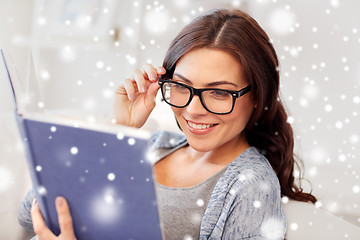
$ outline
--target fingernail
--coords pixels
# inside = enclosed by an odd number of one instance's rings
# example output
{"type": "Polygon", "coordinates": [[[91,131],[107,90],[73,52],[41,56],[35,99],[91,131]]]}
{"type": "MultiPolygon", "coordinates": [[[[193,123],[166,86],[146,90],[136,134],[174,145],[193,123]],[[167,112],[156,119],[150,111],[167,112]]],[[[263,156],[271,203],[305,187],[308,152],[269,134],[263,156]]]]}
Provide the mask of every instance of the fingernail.
{"type": "Polygon", "coordinates": [[[156,80],[157,75],[153,73],[151,74],[150,75],[150,80],[156,80]]]}
{"type": "Polygon", "coordinates": [[[166,71],[163,70],[165,69],[161,67],[157,67],[157,71],[158,73],[162,73],[166,71]]]}
{"type": "Polygon", "coordinates": [[[140,89],[141,92],[144,93],[146,92],[146,87],[145,86],[141,86],[140,89]]]}
{"type": "Polygon", "coordinates": [[[57,197],[56,200],[56,204],[58,207],[62,207],[64,203],[64,201],[62,197],[57,197]]]}
{"type": "Polygon", "coordinates": [[[35,207],[36,203],[37,205],[37,200],[35,198],[32,202],[32,207],[31,208],[35,207]]]}
{"type": "Polygon", "coordinates": [[[128,97],[130,101],[133,101],[135,97],[135,94],[133,93],[129,94],[128,93],[128,97]]]}

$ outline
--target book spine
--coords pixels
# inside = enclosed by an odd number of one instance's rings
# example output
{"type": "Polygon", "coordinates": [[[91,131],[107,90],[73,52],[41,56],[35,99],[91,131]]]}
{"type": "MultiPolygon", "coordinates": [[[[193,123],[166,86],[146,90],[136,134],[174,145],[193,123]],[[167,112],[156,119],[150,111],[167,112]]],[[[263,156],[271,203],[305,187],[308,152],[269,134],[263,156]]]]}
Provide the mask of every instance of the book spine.
{"type": "Polygon", "coordinates": [[[45,201],[45,197],[42,191],[41,190],[42,187],[41,180],[36,173],[36,160],[32,151],[31,144],[31,140],[29,135],[27,131],[27,120],[22,117],[17,113],[15,113],[19,131],[23,143],[25,148],[25,153],[28,167],[33,185],[34,191],[36,195],[36,199],[39,205],[40,209],[41,212],[47,225],[50,229],[53,229],[50,219],[48,208],[45,201]]]}

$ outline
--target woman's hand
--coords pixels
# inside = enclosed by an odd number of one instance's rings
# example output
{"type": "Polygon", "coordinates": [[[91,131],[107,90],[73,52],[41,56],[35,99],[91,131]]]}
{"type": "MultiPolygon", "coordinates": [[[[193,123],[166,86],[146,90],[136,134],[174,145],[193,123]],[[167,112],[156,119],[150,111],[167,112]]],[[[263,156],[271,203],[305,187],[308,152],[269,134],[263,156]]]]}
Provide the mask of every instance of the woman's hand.
{"type": "Polygon", "coordinates": [[[122,85],[118,87],[115,94],[115,98],[113,114],[116,123],[139,128],[143,126],[155,106],[155,98],[159,89],[158,80],[159,76],[165,74],[166,70],[162,67],[155,67],[149,64],[145,64],[141,69],[136,69],[132,77],[125,79],[122,85]]]}
{"type": "Polygon", "coordinates": [[[34,231],[37,235],[39,240],[76,240],[76,235],[75,237],[73,226],[72,219],[67,202],[66,202],[65,198],[61,197],[57,197],[55,203],[56,203],[56,207],[60,229],[60,235],[56,237],[46,225],[40,211],[38,204],[36,203],[32,206],[31,213],[33,224],[34,231]]]}

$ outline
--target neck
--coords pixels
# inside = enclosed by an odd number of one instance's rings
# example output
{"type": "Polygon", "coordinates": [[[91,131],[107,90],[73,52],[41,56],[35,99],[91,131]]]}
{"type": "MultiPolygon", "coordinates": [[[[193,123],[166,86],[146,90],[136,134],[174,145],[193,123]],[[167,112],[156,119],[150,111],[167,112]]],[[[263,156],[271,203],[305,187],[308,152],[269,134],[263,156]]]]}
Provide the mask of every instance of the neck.
{"type": "Polygon", "coordinates": [[[189,155],[189,159],[193,162],[202,163],[207,163],[226,166],[227,165],[234,160],[243,152],[250,146],[243,133],[238,138],[231,141],[215,149],[206,152],[202,152],[198,151],[190,146],[189,145],[187,150],[189,155]]]}

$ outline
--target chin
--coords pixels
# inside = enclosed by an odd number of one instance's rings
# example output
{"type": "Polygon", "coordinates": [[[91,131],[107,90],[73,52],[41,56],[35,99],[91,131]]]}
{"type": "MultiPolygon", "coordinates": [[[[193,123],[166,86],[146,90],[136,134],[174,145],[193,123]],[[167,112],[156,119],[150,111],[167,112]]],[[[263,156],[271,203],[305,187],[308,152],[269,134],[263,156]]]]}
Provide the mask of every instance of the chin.
{"type": "Polygon", "coordinates": [[[209,144],[208,140],[195,140],[195,141],[188,138],[187,137],[189,145],[192,149],[193,149],[199,152],[208,152],[212,150],[213,150],[214,147],[209,145],[209,144]]]}

